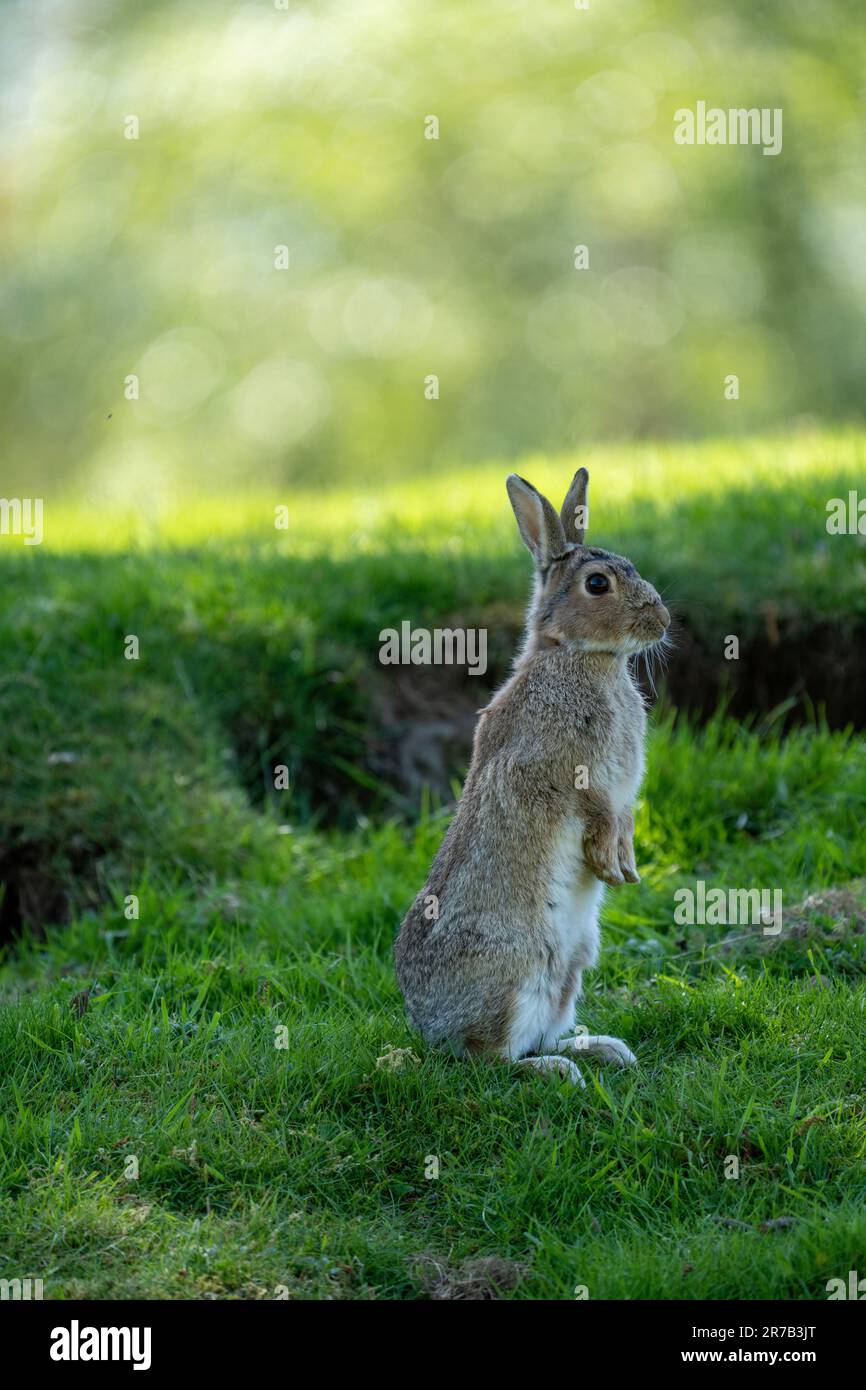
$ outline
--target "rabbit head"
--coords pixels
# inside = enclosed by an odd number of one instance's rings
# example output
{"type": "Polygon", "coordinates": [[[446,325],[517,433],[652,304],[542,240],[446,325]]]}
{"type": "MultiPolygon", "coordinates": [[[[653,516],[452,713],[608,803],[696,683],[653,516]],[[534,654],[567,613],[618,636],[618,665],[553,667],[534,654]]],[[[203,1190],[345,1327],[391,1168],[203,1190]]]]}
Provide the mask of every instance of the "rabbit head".
{"type": "Polygon", "coordinates": [[[527,623],[527,645],[532,650],[559,645],[626,656],[647,649],[662,639],[671,619],[658,594],[625,557],[584,543],[587,514],[588,472],[583,467],[576,473],[559,515],[544,496],[518,474],[509,475],[506,486],[522,538],[532,554],[536,570],[535,592],[527,623]]]}

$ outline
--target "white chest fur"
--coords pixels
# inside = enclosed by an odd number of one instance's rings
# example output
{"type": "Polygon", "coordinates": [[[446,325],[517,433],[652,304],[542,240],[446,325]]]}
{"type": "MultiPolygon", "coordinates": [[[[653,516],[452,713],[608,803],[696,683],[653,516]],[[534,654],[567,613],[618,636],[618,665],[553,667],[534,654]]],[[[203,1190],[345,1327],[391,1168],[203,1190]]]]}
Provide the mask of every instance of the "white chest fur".
{"type": "Polygon", "coordinates": [[[561,963],[566,967],[573,961],[581,970],[594,964],[598,953],[598,916],[603,886],[585,867],[583,856],[583,823],[574,817],[565,822],[553,849],[547,893],[546,921],[550,932],[551,944],[561,963]]]}
{"type": "Polygon", "coordinates": [[[596,962],[599,948],[598,917],[604,886],[585,869],[582,850],[583,824],[576,818],[565,823],[557,839],[550,859],[545,887],[545,928],[547,959],[532,979],[521,990],[509,1041],[509,1054],[517,1057],[541,1045],[547,1046],[573,1023],[574,996],[579,993],[582,971],[596,962]]]}
{"type": "MultiPolygon", "coordinates": [[[[545,866],[543,934],[546,958],[519,992],[507,1050],[515,1058],[536,1050],[547,1051],[574,1025],[574,1004],[581,991],[582,971],[596,963],[599,950],[599,913],[605,886],[586,868],[583,851],[584,823],[576,814],[562,823],[545,866]]],[[[595,785],[604,791],[612,813],[619,816],[632,806],[643,775],[642,727],[637,737],[613,736],[609,745],[615,752],[594,767],[595,785]]]]}

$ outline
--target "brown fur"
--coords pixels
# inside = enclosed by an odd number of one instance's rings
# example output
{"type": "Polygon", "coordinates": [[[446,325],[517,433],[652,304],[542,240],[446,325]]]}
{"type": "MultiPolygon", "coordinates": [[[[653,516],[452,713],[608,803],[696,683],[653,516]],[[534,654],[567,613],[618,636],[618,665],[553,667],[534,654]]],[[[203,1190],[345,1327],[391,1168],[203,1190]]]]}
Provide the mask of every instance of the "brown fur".
{"type": "Polygon", "coordinates": [[[537,574],[523,645],[511,677],[481,714],[475,733],[472,759],[460,802],[425,884],[405,918],[395,944],[395,966],[411,1022],[430,1042],[448,1042],[459,1050],[510,1053],[526,986],[549,992],[551,1015],[565,1014],[579,987],[581,970],[594,959],[591,932],[566,947],[552,925],[567,892],[587,890],[594,877],[612,885],[636,880],[630,805],[641,774],[646,711],[628,667],[628,655],[659,640],[669,617],[656,593],[624,558],[567,538],[583,534],[573,519],[586,500],[587,473],[580,469],[563,504],[563,520],[532,486],[512,475],[507,484],[521,533],[535,559],[537,574]],[[572,862],[563,869],[560,860],[572,826],[580,828],[572,862]],[[611,588],[600,596],[586,590],[586,577],[604,575],[611,588]],[[575,788],[578,767],[589,768],[589,787],[575,788]]]}

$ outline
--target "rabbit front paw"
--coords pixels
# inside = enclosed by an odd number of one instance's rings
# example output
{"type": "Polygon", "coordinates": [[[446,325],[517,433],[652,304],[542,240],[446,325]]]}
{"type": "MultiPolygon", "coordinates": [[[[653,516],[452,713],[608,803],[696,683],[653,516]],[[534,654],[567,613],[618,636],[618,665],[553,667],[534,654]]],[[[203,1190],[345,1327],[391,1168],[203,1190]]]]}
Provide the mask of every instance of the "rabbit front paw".
{"type": "Polygon", "coordinates": [[[588,821],[584,832],[583,845],[585,861],[596,878],[610,886],[621,886],[626,880],[621,868],[618,820],[612,816],[597,816],[588,821]]]}
{"type": "Polygon", "coordinates": [[[634,847],[634,822],[631,812],[626,812],[618,818],[618,841],[617,845],[618,865],[624,881],[631,883],[639,883],[640,879],[635,860],[634,847]]]}

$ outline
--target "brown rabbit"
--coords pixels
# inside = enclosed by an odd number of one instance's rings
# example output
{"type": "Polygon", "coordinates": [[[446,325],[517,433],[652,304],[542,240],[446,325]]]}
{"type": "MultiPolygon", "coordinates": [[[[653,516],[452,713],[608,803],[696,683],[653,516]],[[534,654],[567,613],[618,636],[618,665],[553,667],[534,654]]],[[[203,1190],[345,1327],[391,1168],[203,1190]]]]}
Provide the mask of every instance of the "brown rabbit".
{"type": "Polygon", "coordinates": [[[460,1053],[487,1053],[557,1071],[583,1085],[578,1067],[558,1050],[595,1055],[625,1065],[636,1059],[620,1039],[582,1034],[570,1037],[584,969],[596,963],[599,946],[598,915],[605,884],[637,882],[631,808],[643,775],[646,718],[643,700],[630,672],[628,658],[662,640],[670,618],[657,593],[625,558],[584,544],[588,473],[579,469],[558,515],[544,496],[514,473],[506,483],[521,535],[533,555],[537,575],[523,643],[510,678],[481,713],[475,732],[472,760],[460,802],[424,886],[403,921],[395,946],[396,973],[412,1025],[431,1043],[448,1043],[460,1053]]]}

